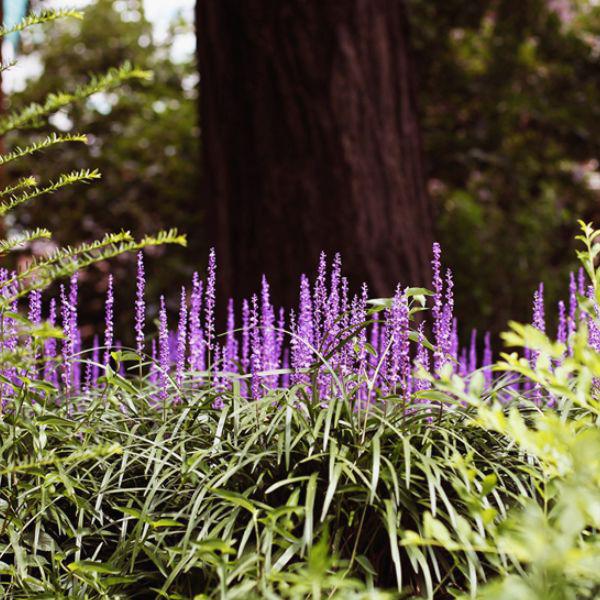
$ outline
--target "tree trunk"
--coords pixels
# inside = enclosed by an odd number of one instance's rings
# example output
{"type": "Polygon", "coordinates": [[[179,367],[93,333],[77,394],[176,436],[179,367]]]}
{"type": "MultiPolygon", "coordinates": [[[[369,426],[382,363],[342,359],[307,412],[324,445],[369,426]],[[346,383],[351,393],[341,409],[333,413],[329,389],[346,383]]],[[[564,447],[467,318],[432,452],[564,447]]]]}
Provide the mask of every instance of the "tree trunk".
{"type": "Polygon", "coordinates": [[[406,8],[403,0],[197,0],[197,14],[204,190],[202,201],[207,210],[208,240],[216,246],[221,294],[240,297],[256,291],[261,273],[268,275],[276,302],[288,304],[296,300],[299,274],[314,272],[320,251],[341,253],[345,272],[355,287],[366,280],[373,295],[391,294],[396,281],[406,285],[424,284],[429,278],[429,257],[432,240],[430,207],[425,187],[413,73],[410,57],[406,8]]]}

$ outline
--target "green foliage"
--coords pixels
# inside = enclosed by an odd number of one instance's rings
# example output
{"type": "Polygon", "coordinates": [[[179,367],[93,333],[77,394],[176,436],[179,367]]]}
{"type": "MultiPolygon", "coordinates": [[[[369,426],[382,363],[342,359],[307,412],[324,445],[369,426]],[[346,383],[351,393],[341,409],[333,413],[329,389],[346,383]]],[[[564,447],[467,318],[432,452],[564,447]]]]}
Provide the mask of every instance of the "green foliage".
{"type": "MultiPolygon", "coordinates": [[[[101,240],[85,243],[75,248],[59,247],[51,253],[32,260],[27,268],[8,276],[2,284],[2,296],[0,307],[3,317],[13,301],[33,290],[43,289],[58,279],[72,274],[82,268],[133,250],[165,244],[176,244],[185,245],[185,237],[178,234],[176,229],[153,236],[149,234],[137,242],[128,231],[117,234],[106,234],[101,240]]],[[[34,126],[39,126],[42,120],[62,109],[83,101],[95,94],[108,92],[132,79],[149,79],[150,73],[134,67],[127,62],[119,68],[109,69],[104,75],[94,76],[71,92],[50,93],[42,103],[32,103],[21,109],[16,109],[7,115],[0,118],[0,135],[34,126]]],[[[0,197],[5,197],[0,203],[0,217],[4,217],[19,207],[34,200],[80,183],[87,183],[100,178],[100,172],[96,169],[83,168],[66,173],[62,173],[53,181],[38,185],[37,178],[29,174],[0,190],[0,197]]],[[[19,146],[0,156],[0,164],[4,165],[23,160],[49,148],[74,142],[87,142],[87,137],[80,134],[63,135],[54,133],[24,146],[19,146]]],[[[0,241],[0,252],[5,257],[13,251],[39,239],[48,239],[52,236],[46,228],[38,228],[32,231],[24,231],[0,241]]],[[[23,30],[33,25],[47,23],[63,17],[81,18],[81,14],[71,10],[56,11],[47,10],[24,18],[22,22],[9,30],[0,30],[0,35],[23,30]]]]}
{"type": "MultiPolygon", "coordinates": [[[[531,460],[537,466],[532,472],[540,496],[538,501],[526,497],[504,517],[485,520],[485,537],[473,528],[466,528],[463,538],[453,536],[427,515],[423,527],[429,523],[428,539],[414,534],[411,541],[420,547],[442,547],[454,552],[477,546],[497,565],[502,576],[481,590],[479,597],[491,600],[510,598],[529,600],[596,598],[600,592],[600,453],[600,399],[598,395],[598,383],[600,376],[600,354],[590,343],[588,328],[598,326],[599,318],[595,308],[590,311],[582,304],[579,309],[588,312],[589,321],[583,323],[571,341],[573,352],[567,355],[565,345],[553,341],[534,327],[514,323],[504,336],[507,346],[530,349],[538,357],[534,369],[516,353],[504,354],[495,369],[520,374],[533,382],[538,393],[552,398],[557,408],[550,410],[531,407],[527,399],[508,407],[497,401],[491,403],[476,392],[465,392],[464,382],[456,377],[441,383],[439,388],[453,398],[458,398],[477,409],[474,425],[487,433],[499,435],[531,460]]],[[[584,250],[579,254],[597,294],[600,287],[600,269],[595,268],[595,260],[600,250],[597,231],[582,222],[584,250]]],[[[469,496],[469,504],[477,511],[481,507],[476,496],[469,496]]]]}
{"type": "Polygon", "coordinates": [[[101,92],[105,93],[114,88],[122,86],[124,82],[130,79],[141,80],[148,79],[152,76],[150,72],[138,69],[125,62],[120,68],[112,68],[105,74],[101,76],[94,76],[85,84],[70,92],[51,92],[41,104],[33,103],[23,109],[16,110],[0,119],[0,135],[4,135],[8,132],[42,124],[41,119],[75,103],[79,102],[101,92]]]}
{"type": "Polygon", "coordinates": [[[134,597],[147,588],[164,598],[321,598],[384,598],[375,586],[430,596],[438,590],[475,588],[492,564],[479,551],[446,552],[402,544],[408,529],[427,533],[430,523],[420,530],[423,511],[429,511],[448,535],[459,536],[498,514],[503,514],[523,496],[536,494],[528,463],[498,438],[469,426],[469,413],[459,409],[432,418],[427,403],[407,414],[401,403],[390,400],[387,411],[374,407],[365,418],[338,398],[323,410],[318,399],[305,407],[297,402],[296,390],[277,391],[252,403],[233,392],[227,394],[223,411],[210,408],[219,390],[190,383],[161,406],[147,407],[158,392],[148,382],[125,379],[110,369],[104,386],[57,406],[53,391],[24,383],[14,411],[0,419],[0,465],[0,502],[5,504],[7,517],[0,533],[0,560],[5,561],[3,591],[14,596],[50,595],[54,597],[134,597]],[[474,518],[458,490],[468,490],[486,508],[474,518]]]}
{"type": "Polygon", "coordinates": [[[502,0],[495,2],[409,0],[408,5],[417,60],[420,104],[430,191],[437,208],[439,239],[456,273],[457,304],[462,324],[500,332],[509,319],[527,320],[530,316],[531,292],[542,279],[550,307],[559,299],[570,268],[575,266],[572,225],[578,217],[597,221],[599,190],[592,188],[590,176],[598,173],[600,84],[597,46],[600,27],[600,7],[591,2],[534,0],[502,0]],[[552,6],[570,6],[573,19],[564,22],[552,6]]]}

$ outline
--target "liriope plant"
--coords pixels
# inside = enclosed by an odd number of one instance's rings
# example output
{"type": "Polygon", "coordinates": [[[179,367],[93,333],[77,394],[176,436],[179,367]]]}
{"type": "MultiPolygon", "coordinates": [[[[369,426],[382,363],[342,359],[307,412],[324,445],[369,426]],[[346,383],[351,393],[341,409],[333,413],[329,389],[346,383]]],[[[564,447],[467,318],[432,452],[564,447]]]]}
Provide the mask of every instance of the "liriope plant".
{"type": "MultiPolygon", "coordinates": [[[[49,326],[35,327],[22,315],[18,315],[16,309],[19,298],[46,287],[58,279],[70,276],[79,270],[100,261],[106,260],[126,252],[140,250],[149,246],[168,244],[185,245],[185,238],[174,229],[137,239],[127,231],[106,234],[102,239],[73,246],[61,247],[45,255],[32,258],[25,267],[13,272],[2,269],[0,279],[0,342],[2,363],[24,363],[27,347],[20,347],[16,341],[24,336],[34,340],[40,337],[57,336],[61,333],[49,326]]],[[[152,73],[137,68],[131,64],[126,63],[101,75],[92,76],[88,83],[73,90],[51,93],[42,103],[33,103],[0,117],[0,137],[12,131],[34,129],[45,123],[46,119],[60,109],[85,100],[94,94],[115,89],[128,80],[149,80],[152,73]]],[[[68,186],[90,183],[101,178],[99,170],[92,168],[57,174],[51,181],[39,181],[33,176],[26,176],[8,184],[0,190],[0,218],[4,218],[12,211],[29,203],[49,196],[68,186]]],[[[30,144],[12,148],[0,155],[0,168],[19,160],[65,144],[89,142],[86,135],[78,133],[54,134],[33,140],[30,144]]],[[[45,10],[28,16],[14,26],[0,28],[0,38],[36,25],[46,24],[61,18],[82,18],[82,12],[66,9],[62,10],[45,10]]],[[[0,260],[6,260],[9,254],[38,240],[51,239],[51,232],[44,228],[37,228],[30,231],[18,232],[0,240],[0,260]]],[[[9,386],[19,385],[18,377],[2,382],[9,386]]],[[[15,63],[0,65],[2,71],[10,69],[15,63]]]]}

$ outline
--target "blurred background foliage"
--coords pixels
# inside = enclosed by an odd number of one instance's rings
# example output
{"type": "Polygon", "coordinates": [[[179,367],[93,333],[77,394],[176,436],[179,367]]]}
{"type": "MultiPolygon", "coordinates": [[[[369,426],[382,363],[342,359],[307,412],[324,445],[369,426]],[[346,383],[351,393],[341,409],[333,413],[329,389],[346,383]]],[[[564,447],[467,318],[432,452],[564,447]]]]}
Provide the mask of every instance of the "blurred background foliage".
{"type": "MultiPolygon", "coordinates": [[[[456,276],[457,309],[466,336],[470,327],[500,331],[508,318],[529,318],[532,291],[540,279],[546,282],[550,316],[574,264],[573,239],[576,218],[598,220],[600,187],[598,160],[600,156],[600,6],[594,0],[498,0],[486,2],[407,0],[418,75],[419,101],[430,192],[436,212],[437,235],[456,276]]],[[[52,120],[53,129],[89,132],[92,140],[86,151],[47,152],[45,160],[33,160],[12,177],[31,172],[43,178],[50,172],[97,165],[105,177],[101,184],[63,192],[50,211],[44,204],[27,207],[10,227],[37,225],[52,228],[60,244],[99,236],[118,225],[138,235],[174,225],[189,235],[190,248],[161,250],[157,260],[148,260],[151,299],[170,289],[172,300],[193,269],[204,267],[203,204],[198,184],[200,132],[197,123],[197,75],[194,59],[174,60],[172,50],[178,35],[193,28],[193,23],[173,22],[165,39],[157,42],[140,0],[96,0],[90,4],[83,22],[65,22],[23,38],[22,53],[34,55],[41,68],[31,74],[25,92],[12,92],[7,99],[7,108],[42,98],[50,90],[82,83],[90,72],[101,72],[126,60],[155,71],[154,83],[128,85],[123,93],[92,98],[85,106],[69,109],[52,120]]],[[[122,306],[133,301],[132,257],[115,263],[122,306]]],[[[97,314],[102,298],[90,293],[89,312],[97,314]]],[[[116,313],[128,319],[126,309],[116,313]]],[[[92,274],[87,279],[104,283],[92,274]]],[[[23,142],[12,138],[6,144],[23,142]]]]}
{"type": "MultiPolygon", "coordinates": [[[[83,21],[67,19],[23,37],[20,52],[36,60],[24,90],[7,94],[7,110],[32,101],[40,102],[49,92],[81,85],[94,73],[101,73],[126,61],[154,72],[153,82],[127,84],[112,94],[98,94],[85,103],[60,112],[52,119],[49,131],[89,133],[90,144],[82,149],[81,145],[63,146],[59,152],[48,151],[43,156],[19,163],[19,172],[11,171],[4,176],[12,178],[33,173],[43,181],[57,172],[93,166],[100,169],[103,179],[96,185],[64,190],[48,207],[47,203],[31,204],[21,210],[13,227],[46,226],[54,232],[56,243],[63,244],[100,237],[106,232],[123,227],[138,237],[164,227],[176,227],[188,234],[189,246],[171,251],[159,247],[147,253],[148,297],[156,303],[161,293],[177,289],[205,260],[199,249],[202,205],[198,198],[199,158],[196,100],[198,79],[192,55],[182,61],[174,57],[173,49],[180,35],[193,31],[193,24],[175,20],[159,40],[145,15],[142,0],[98,0],[87,6],[83,21]]],[[[134,290],[135,256],[124,256],[110,264],[116,279],[118,315],[125,323],[132,316],[134,290]]],[[[83,322],[92,322],[101,315],[106,279],[93,270],[82,274],[83,322]]],[[[5,145],[24,144],[29,137],[5,139],[5,145]]],[[[38,1],[32,8],[43,8],[47,3],[38,1]]],[[[119,331],[126,332],[130,329],[123,323],[119,331]]],[[[109,264],[102,264],[98,269],[107,270],[109,264]]],[[[176,294],[168,294],[176,304],[176,294]]]]}
{"type": "Polygon", "coordinates": [[[430,190],[437,212],[438,236],[456,278],[457,307],[464,324],[499,331],[509,318],[524,320],[530,318],[532,291],[540,279],[545,282],[551,320],[558,299],[566,288],[568,270],[575,267],[574,239],[577,218],[598,220],[600,191],[598,164],[600,148],[600,6],[590,1],[548,0],[501,0],[489,2],[409,0],[414,45],[417,56],[422,124],[430,190]]]}

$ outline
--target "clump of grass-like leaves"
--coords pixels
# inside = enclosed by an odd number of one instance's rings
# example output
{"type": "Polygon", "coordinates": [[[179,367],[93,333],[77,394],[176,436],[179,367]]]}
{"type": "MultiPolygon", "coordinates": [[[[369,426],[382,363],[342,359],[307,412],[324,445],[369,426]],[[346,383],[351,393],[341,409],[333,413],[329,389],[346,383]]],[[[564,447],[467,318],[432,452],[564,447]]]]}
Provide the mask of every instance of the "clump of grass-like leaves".
{"type": "Polygon", "coordinates": [[[112,374],[104,385],[85,396],[57,404],[53,394],[34,383],[20,387],[20,398],[0,422],[0,501],[4,516],[0,530],[0,580],[3,591],[14,597],[92,598],[96,597],[247,598],[359,597],[363,593],[376,598],[378,588],[443,598],[449,589],[472,589],[488,572],[489,564],[477,551],[457,552],[401,545],[404,530],[421,531],[422,514],[429,512],[457,537],[466,529],[479,528],[524,496],[534,496],[526,460],[495,435],[471,426],[468,411],[461,408],[433,413],[428,404],[417,404],[407,413],[405,407],[389,398],[385,412],[374,405],[366,415],[354,412],[343,399],[332,399],[326,407],[299,404],[293,390],[274,391],[257,401],[249,401],[231,392],[222,410],[212,409],[215,392],[209,385],[168,400],[163,407],[149,408],[150,386],[112,374]],[[474,494],[483,508],[476,514],[466,500],[474,494]]]}

